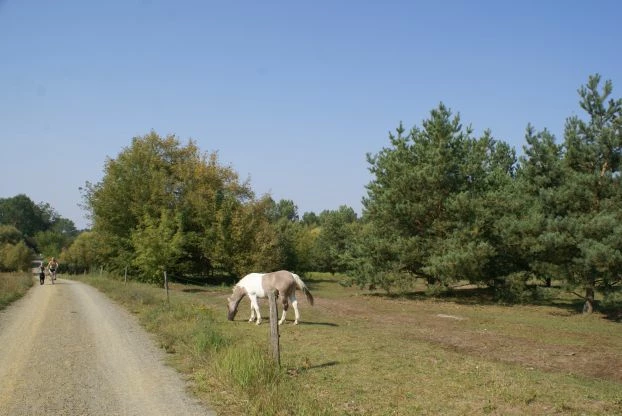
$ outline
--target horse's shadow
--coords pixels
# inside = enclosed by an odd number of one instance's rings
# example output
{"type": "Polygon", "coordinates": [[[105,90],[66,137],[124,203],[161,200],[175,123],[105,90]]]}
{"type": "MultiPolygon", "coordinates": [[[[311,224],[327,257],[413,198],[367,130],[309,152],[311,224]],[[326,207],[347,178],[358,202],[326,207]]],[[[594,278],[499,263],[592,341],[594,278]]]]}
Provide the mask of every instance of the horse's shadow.
{"type": "Polygon", "coordinates": [[[311,366],[304,368],[307,370],[315,369],[319,369],[333,366],[339,364],[339,362],[337,361],[330,361],[328,362],[311,366]]]}

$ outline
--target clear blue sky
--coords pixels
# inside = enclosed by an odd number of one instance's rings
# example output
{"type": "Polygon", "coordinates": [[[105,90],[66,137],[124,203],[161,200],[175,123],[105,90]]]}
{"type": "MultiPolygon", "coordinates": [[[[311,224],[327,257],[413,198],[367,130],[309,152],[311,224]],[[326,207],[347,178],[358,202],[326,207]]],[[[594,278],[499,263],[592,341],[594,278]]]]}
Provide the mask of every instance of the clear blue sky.
{"type": "Polygon", "coordinates": [[[86,227],[79,186],[102,179],[105,159],[116,156],[135,138],[155,130],[159,135],[176,134],[183,143],[194,138],[203,152],[218,152],[220,164],[233,166],[243,180],[248,177],[257,196],[270,193],[275,200],[292,199],[301,213],[350,206],[360,213],[365,186],[371,180],[365,156],[388,146],[388,133],[402,121],[407,129],[420,124],[441,100],[479,133],[486,129],[521,152],[525,127],[530,121],[538,129],[548,128],[561,140],[566,117],[579,113],[577,89],[595,72],[614,82],[614,97],[622,97],[622,1],[323,1],[173,1],[147,0],[99,1],[65,0],[0,0],[0,199],[24,193],[37,203],[46,201],[61,215],[74,221],[79,229],[86,227]]]}

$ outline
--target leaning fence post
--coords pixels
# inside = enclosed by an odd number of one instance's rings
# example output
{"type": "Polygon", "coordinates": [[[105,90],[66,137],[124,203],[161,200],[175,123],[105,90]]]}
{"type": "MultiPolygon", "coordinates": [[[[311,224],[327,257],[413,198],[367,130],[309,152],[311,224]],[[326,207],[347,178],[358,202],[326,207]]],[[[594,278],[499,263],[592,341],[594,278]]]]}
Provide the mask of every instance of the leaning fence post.
{"type": "Polygon", "coordinates": [[[166,292],[166,302],[169,303],[169,289],[168,284],[167,273],[168,272],[164,271],[164,284],[166,292]]]}
{"type": "Polygon", "coordinates": [[[280,356],[279,337],[278,314],[276,302],[276,297],[274,291],[270,291],[268,294],[270,311],[270,319],[271,337],[272,355],[274,360],[279,367],[280,365],[280,356]]]}

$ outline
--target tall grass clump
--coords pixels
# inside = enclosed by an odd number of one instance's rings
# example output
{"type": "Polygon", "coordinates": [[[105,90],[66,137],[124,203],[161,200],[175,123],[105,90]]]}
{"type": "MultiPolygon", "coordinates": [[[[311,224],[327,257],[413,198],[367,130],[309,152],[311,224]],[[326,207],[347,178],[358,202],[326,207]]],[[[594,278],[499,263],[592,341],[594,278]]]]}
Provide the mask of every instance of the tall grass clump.
{"type": "Polygon", "coordinates": [[[0,309],[4,308],[14,301],[23,296],[33,284],[33,279],[31,275],[27,273],[2,273],[0,276],[0,309]]]}
{"type": "Polygon", "coordinates": [[[222,380],[223,384],[233,388],[238,399],[238,407],[240,401],[246,404],[240,413],[250,416],[268,416],[318,414],[318,407],[306,402],[296,402],[300,395],[299,389],[285,372],[277,366],[267,350],[245,343],[235,345],[230,345],[222,350],[211,364],[218,379],[222,380]]]}
{"type": "Polygon", "coordinates": [[[198,357],[203,357],[210,354],[209,353],[218,351],[229,344],[229,339],[223,335],[220,331],[214,328],[213,321],[213,317],[209,316],[210,317],[198,317],[199,321],[196,326],[197,329],[192,336],[192,344],[194,355],[198,357]]]}
{"type": "Polygon", "coordinates": [[[243,391],[247,391],[255,389],[259,386],[263,386],[278,383],[281,376],[280,372],[272,359],[266,351],[260,348],[246,345],[236,345],[226,349],[219,357],[216,366],[221,377],[237,387],[243,391]]]}

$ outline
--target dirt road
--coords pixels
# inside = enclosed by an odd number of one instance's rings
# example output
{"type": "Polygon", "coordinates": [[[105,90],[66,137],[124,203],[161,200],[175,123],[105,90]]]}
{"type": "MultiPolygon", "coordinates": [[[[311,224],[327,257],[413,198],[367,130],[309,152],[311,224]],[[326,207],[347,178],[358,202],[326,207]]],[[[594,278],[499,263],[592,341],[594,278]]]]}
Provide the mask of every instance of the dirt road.
{"type": "Polygon", "coordinates": [[[56,284],[35,285],[26,296],[0,314],[0,416],[40,415],[105,416],[204,415],[216,415],[213,411],[203,408],[190,397],[179,374],[163,363],[163,354],[130,314],[118,307],[96,290],[79,282],[58,279],[56,284]]]}

